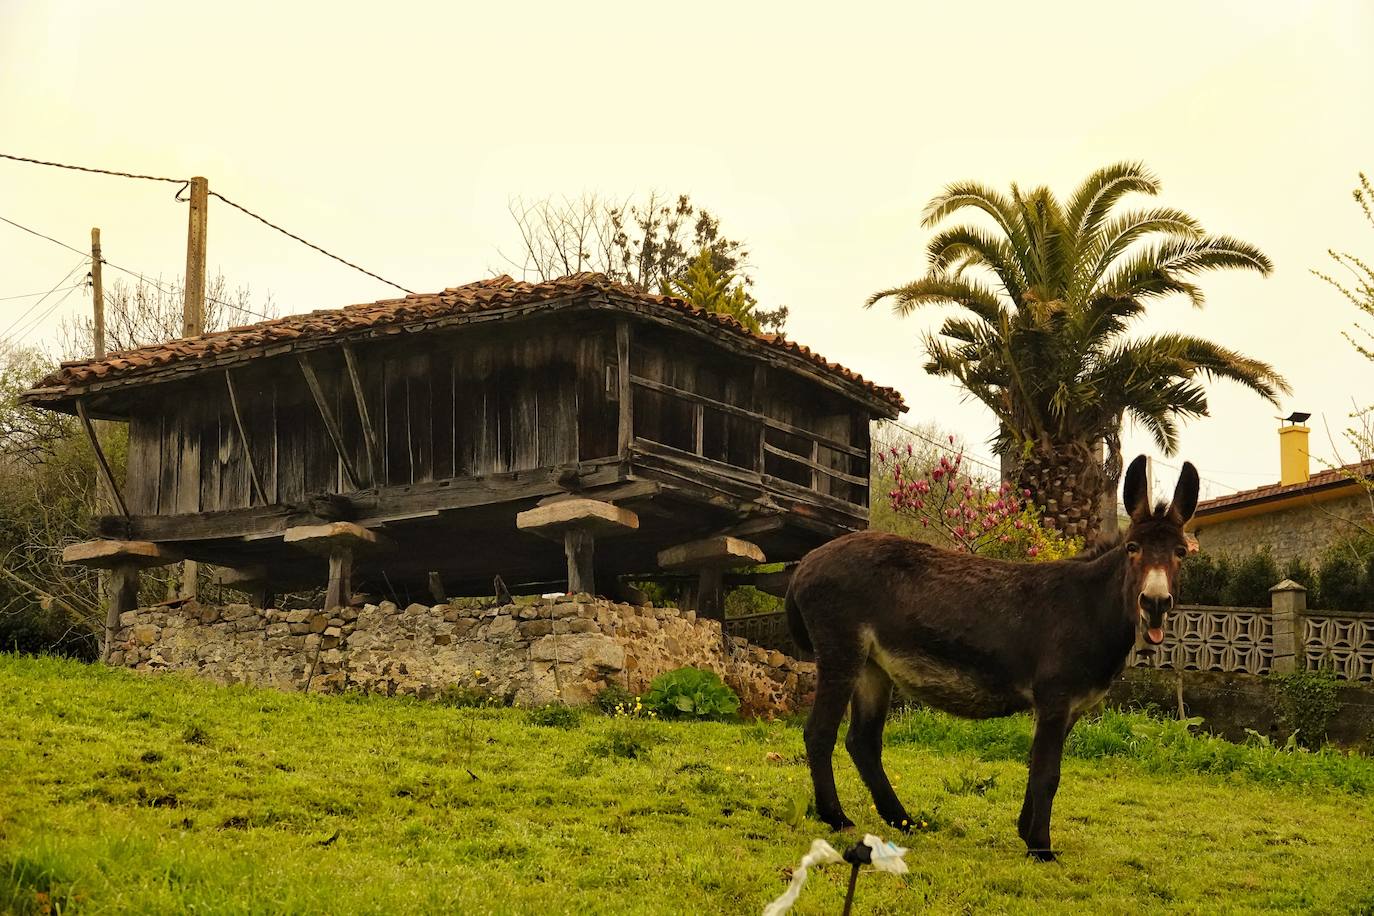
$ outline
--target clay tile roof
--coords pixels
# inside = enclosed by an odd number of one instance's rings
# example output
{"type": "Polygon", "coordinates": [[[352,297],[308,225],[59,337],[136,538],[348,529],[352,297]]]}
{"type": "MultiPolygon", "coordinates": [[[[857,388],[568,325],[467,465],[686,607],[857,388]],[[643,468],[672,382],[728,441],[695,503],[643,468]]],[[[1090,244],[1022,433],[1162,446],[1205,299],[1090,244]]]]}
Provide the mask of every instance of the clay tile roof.
{"type": "Polygon", "coordinates": [[[757,344],[792,352],[833,374],[862,386],[900,411],[906,409],[902,397],[894,388],[879,386],[782,335],[753,333],[732,317],[700,309],[681,299],[650,294],[615,282],[600,273],[581,273],[533,284],[503,275],[428,294],[415,294],[363,304],[282,317],[248,325],[110,354],[102,358],[68,361],[36,384],[26,397],[60,398],[63,389],[106,379],[136,375],[175,364],[192,363],[223,354],[271,344],[346,336],[350,333],[391,326],[401,326],[442,317],[519,306],[586,293],[612,293],[623,298],[662,305],[714,324],[726,333],[744,336],[757,344]]]}
{"type": "Polygon", "coordinates": [[[1374,477],[1374,461],[1364,461],[1324,470],[1312,475],[1307,481],[1286,485],[1275,483],[1238,492],[1199,503],[1195,514],[1200,516],[1255,503],[1265,502],[1353,483],[1351,475],[1367,478],[1374,477]]]}

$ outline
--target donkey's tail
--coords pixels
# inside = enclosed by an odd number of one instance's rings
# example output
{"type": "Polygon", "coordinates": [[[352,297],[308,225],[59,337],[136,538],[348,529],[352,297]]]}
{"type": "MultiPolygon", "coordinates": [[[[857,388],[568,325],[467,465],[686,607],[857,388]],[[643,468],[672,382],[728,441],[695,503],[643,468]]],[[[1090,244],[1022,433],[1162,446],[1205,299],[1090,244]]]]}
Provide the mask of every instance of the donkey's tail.
{"type": "Polygon", "coordinates": [[[814,653],[814,648],[796,600],[794,592],[789,588],[785,601],[785,608],[789,630],[796,645],[806,653],[814,653]]]}

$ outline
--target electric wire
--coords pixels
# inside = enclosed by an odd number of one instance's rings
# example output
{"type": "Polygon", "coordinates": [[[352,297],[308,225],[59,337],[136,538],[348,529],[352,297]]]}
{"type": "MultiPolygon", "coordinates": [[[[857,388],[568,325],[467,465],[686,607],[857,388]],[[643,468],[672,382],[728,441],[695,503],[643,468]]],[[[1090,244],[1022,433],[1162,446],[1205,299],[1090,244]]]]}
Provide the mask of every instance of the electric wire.
{"type": "Polygon", "coordinates": [[[35,318],[20,332],[12,338],[15,341],[20,341],[35,330],[52,314],[61,306],[77,287],[70,287],[64,295],[58,299],[46,310],[35,318]]]}
{"type": "Polygon", "coordinates": [[[84,258],[68,271],[64,277],[60,280],[40,299],[28,307],[6,327],[4,331],[0,331],[0,338],[8,338],[11,332],[35,310],[64,283],[79,269],[84,266],[88,259],[82,252],[84,258]]]}
{"type": "MultiPolygon", "coordinates": [[[[213,190],[208,190],[208,195],[214,197],[275,230],[310,248],[385,284],[412,295],[412,291],[325,249],[285,229],[242,205],[213,190]]],[[[26,163],[76,171],[135,179],[174,183],[184,185],[189,185],[189,179],[183,179],[126,172],[117,170],[73,165],[0,152],[0,158],[26,163]]],[[[186,198],[180,197],[184,187],[176,191],[176,200],[185,202],[186,198]]]]}
{"type": "MultiPolygon", "coordinates": [[[[0,221],[79,254],[89,259],[89,255],[81,250],[0,215],[0,221]]],[[[110,261],[102,256],[101,263],[138,279],[168,296],[172,296],[172,293],[140,272],[123,267],[110,261]]],[[[268,320],[274,317],[244,306],[207,296],[206,300],[218,305],[268,320]]]]}
{"type": "MultiPolygon", "coordinates": [[[[50,294],[50,292],[59,292],[64,290],[59,289],[47,292],[36,292],[25,294],[20,294],[0,297],[0,301],[9,301],[37,296],[44,296],[50,294]]],[[[79,285],[86,285],[84,284],[76,284],[79,285]]]]}

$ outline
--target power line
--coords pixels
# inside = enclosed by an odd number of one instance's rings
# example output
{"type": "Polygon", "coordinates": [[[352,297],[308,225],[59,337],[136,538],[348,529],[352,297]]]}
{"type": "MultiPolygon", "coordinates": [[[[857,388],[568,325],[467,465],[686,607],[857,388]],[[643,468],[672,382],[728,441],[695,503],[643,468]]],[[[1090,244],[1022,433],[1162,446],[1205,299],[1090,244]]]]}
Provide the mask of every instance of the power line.
{"type": "Polygon", "coordinates": [[[255,219],[283,234],[327,256],[386,284],[411,295],[416,295],[413,291],[382,277],[320,247],[288,231],[211,189],[209,196],[215,197],[255,219]]]}
{"type": "Polygon", "coordinates": [[[137,179],[176,183],[185,183],[186,179],[146,175],[92,167],[86,167],[41,160],[4,153],[0,153],[0,158],[64,169],[137,179]]]}
{"type": "Polygon", "coordinates": [[[0,333],[0,338],[8,337],[13,330],[31,313],[36,309],[66,281],[89,260],[83,254],[82,260],[69,270],[64,277],[60,280],[40,299],[27,308],[0,333]]]}
{"type": "Polygon", "coordinates": [[[894,420],[887,420],[889,424],[929,444],[954,454],[962,455],[964,460],[982,467],[1001,476],[1001,468],[971,456],[963,448],[957,448],[946,442],[942,442],[925,434],[918,430],[894,420]]]}
{"type": "MultiPolygon", "coordinates": [[[[215,191],[211,190],[208,194],[285,235],[330,258],[410,295],[414,292],[331,252],[275,224],[253,211],[215,191]]],[[[21,162],[70,170],[136,179],[175,183],[184,185],[189,184],[189,180],[160,176],[154,176],[100,168],[79,166],[1,153],[0,158],[21,162]]],[[[184,200],[180,196],[182,188],[177,191],[177,200],[184,200]]]]}
{"type": "MultiPolygon", "coordinates": [[[[51,292],[57,292],[63,290],[51,290],[46,292],[37,292],[0,297],[0,301],[9,301],[37,296],[45,296],[51,294],[51,292]]],[[[76,284],[79,285],[86,285],[84,284],[76,284]]]]}
{"type": "Polygon", "coordinates": [[[58,308],[59,308],[77,287],[69,287],[67,292],[57,300],[44,312],[31,321],[23,331],[12,338],[17,341],[22,339],[32,332],[58,308]]]}
{"type": "MultiPolygon", "coordinates": [[[[0,216],[0,222],[6,222],[16,229],[22,229],[30,235],[35,235],[41,239],[45,239],[67,250],[89,257],[85,252],[64,242],[59,242],[51,236],[30,228],[6,217],[0,216]]],[[[136,277],[140,282],[145,283],[164,295],[172,295],[169,290],[164,290],[160,284],[155,283],[142,273],[125,268],[106,258],[102,257],[99,262],[109,265],[117,271],[128,273],[129,276],[136,277]]],[[[260,312],[256,312],[246,306],[236,305],[232,302],[227,302],[207,295],[206,300],[215,304],[223,306],[228,309],[234,309],[271,321],[273,316],[260,312]]]]}

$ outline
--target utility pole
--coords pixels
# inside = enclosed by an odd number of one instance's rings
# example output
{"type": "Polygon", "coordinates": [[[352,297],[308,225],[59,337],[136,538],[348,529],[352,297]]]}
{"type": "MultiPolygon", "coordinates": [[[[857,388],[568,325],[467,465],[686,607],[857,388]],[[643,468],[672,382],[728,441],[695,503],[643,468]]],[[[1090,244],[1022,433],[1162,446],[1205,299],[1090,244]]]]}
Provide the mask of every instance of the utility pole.
{"type": "MultiPolygon", "coordinates": [[[[187,258],[184,282],[183,337],[190,338],[203,334],[205,329],[206,247],[208,205],[208,179],[197,176],[190,179],[190,201],[188,221],[187,258]]],[[[195,600],[198,596],[198,562],[188,560],[183,563],[181,597],[195,600]]]]}
{"type": "Polygon", "coordinates": [[[91,230],[91,257],[92,263],[91,272],[92,282],[93,322],[93,357],[102,359],[106,354],[105,327],[105,317],[102,280],[102,259],[99,228],[94,226],[91,230]]]}
{"type": "Polygon", "coordinates": [[[204,333],[206,274],[206,244],[208,197],[208,181],[203,177],[193,177],[190,182],[190,204],[188,224],[187,261],[184,282],[184,316],[183,337],[195,337],[204,333]]]}

